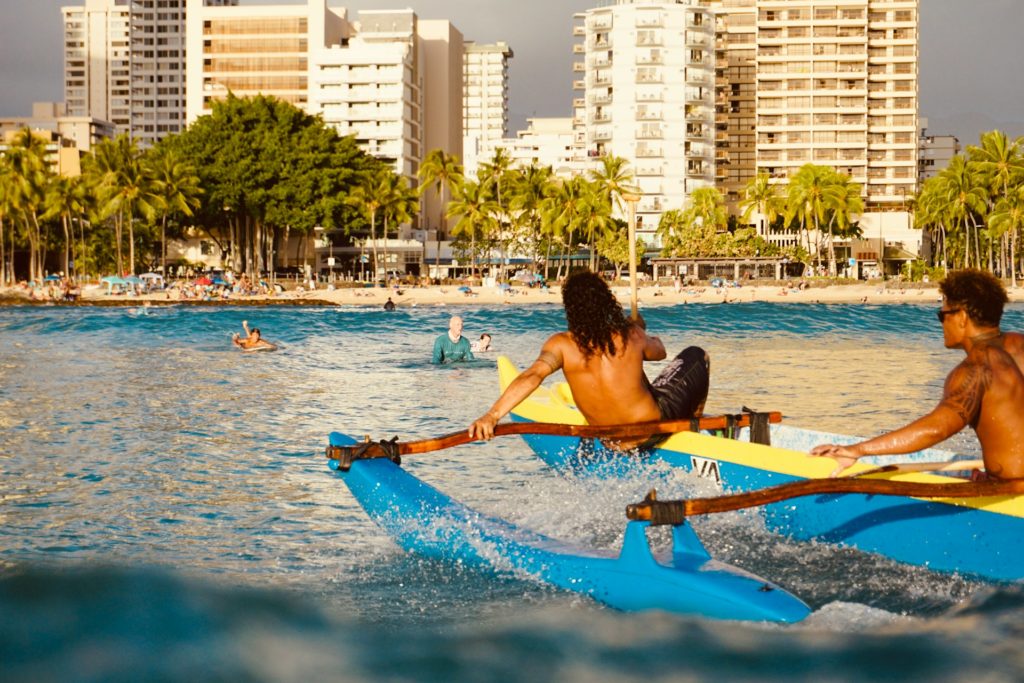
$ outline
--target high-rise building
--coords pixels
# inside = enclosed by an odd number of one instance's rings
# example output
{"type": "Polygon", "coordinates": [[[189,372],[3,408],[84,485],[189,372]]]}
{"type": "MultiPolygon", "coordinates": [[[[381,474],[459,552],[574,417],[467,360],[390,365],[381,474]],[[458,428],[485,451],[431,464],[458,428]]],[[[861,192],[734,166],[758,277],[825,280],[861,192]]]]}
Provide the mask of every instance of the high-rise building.
{"type": "Polygon", "coordinates": [[[757,23],[757,169],[779,179],[791,178],[804,163],[832,166],[864,186],[866,213],[899,209],[916,189],[917,163],[918,45],[918,0],[759,0],[757,23]]]}
{"type": "Polygon", "coordinates": [[[309,76],[311,72],[311,54],[327,45],[340,43],[346,24],[344,10],[337,11],[327,8],[325,0],[309,0],[307,4],[286,5],[205,6],[202,0],[187,0],[186,119],[190,122],[211,110],[210,101],[225,98],[229,91],[240,98],[263,93],[307,110],[309,76]]]}
{"type": "MultiPolygon", "coordinates": [[[[85,5],[62,7],[65,41],[65,68],[64,81],[65,101],[69,116],[90,117],[113,122],[119,133],[127,132],[145,147],[165,136],[182,130],[185,119],[185,0],[85,0],[85,5]]],[[[237,5],[237,0],[204,0],[207,5],[237,5]]]]}
{"type": "Polygon", "coordinates": [[[318,50],[313,59],[313,70],[310,82],[309,111],[320,115],[342,135],[353,135],[363,150],[394,165],[394,170],[414,182],[422,156],[422,108],[420,47],[417,32],[418,17],[411,9],[387,11],[362,11],[355,25],[346,24],[341,41],[318,50]]]}
{"type": "Polygon", "coordinates": [[[714,9],[716,19],[715,40],[715,184],[722,193],[731,209],[735,210],[746,186],[756,174],[756,110],[757,0],[702,0],[701,4],[714,9]]]}
{"type": "MultiPolygon", "coordinates": [[[[610,154],[627,160],[641,194],[636,210],[641,234],[654,232],[663,211],[683,208],[692,190],[713,185],[715,177],[714,135],[715,131],[715,24],[713,14],[694,0],[618,0],[614,3],[578,14],[574,34],[584,39],[573,51],[584,58],[574,64],[574,87],[585,95],[575,100],[574,119],[577,126],[576,143],[588,168],[599,168],[601,158],[610,154]]],[[[643,235],[649,241],[656,241],[652,234],[643,235]]]]}
{"type": "Polygon", "coordinates": [[[928,119],[920,116],[919,121],[920,129],[918,141],[919,153],[918,180],[919,184],[934,176],[947,167],[952,158],[961,152],[961,148],[958,138],[953,135],[938,135],[928,132],[928,119]]]}
{"type": "Polygon", "coordinates": [[[464,133],[463,148],[463,162],[467,175],[474,175],[479,163],[487,161],[493,153],[496,144],[508,137],[509,61],[514,55],[507,43],[479,44],[470,41],[465,43],[463,82],[464,91],[463,104],[464,133]]]}

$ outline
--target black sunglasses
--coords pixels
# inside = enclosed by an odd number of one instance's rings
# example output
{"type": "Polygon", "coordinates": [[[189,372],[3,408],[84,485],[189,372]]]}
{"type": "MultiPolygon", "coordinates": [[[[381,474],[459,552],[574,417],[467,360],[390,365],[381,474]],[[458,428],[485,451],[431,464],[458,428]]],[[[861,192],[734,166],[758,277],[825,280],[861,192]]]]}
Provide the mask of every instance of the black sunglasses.
{"type": "Polygon", "coordinates": [[[945,309],[939,309],[936,313],[938,319],[940,323],[944,323],[945,319],[947,316],[958,312],[962,310],[961,308],[943,310],[945,309]]]}

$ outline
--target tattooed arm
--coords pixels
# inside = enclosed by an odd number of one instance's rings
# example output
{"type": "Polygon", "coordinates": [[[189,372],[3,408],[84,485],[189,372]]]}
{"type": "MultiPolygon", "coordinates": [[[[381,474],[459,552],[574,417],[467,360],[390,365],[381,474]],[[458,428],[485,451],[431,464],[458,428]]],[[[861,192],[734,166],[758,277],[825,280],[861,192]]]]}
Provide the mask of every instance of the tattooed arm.
{"type": "Polygon", "coordinates": [[[970,357],[952,371],[945,381],[943,399],[930,413],[899,429],[850,446],[827,444],[818,446],[811,450],[812,455],[833,457],[840,466],[832,473],[834,477],[862,456],[873,455],[906,454],[933,446],[962,430],[965,426],[976,424],[984,396],[991,382],[991,371],[988,366],[970,357]]]}

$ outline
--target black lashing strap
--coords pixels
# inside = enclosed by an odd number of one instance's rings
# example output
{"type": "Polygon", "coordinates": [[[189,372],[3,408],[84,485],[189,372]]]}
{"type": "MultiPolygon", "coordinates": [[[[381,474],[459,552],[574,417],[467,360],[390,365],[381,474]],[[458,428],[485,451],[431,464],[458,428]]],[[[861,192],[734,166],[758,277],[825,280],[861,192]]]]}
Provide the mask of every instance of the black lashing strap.
{"type": "Polygon", "coordinates": [[[770,412],[759,412],[744,406],[740,409],[749,416],[750,422],[750,442],[760,444],[767,445],[771,445],[770,422],[770,412]]]}
{"type": "Polygon", "coordinates": [[[374,441],[369,440],[349,446],[327,446],[326,451],[327,458],[337,461],[339,470],[347,472],[351,467],[352,463],[357,460],[385,458],[389,459],[397,465],[401,465],[401,460],[398,443],[398,436],[389,440],[385,439],[374,441]]]}

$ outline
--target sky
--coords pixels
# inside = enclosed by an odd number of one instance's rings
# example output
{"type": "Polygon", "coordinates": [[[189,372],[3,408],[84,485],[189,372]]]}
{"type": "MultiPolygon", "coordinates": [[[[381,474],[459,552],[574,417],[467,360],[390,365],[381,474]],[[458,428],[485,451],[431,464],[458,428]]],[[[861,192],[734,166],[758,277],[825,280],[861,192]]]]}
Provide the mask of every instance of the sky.
{"type": "MultiPolygon", "coordinates": [[[[920,115],[929,119],[929,134],[956,134],[962,145],[975,144],[981,132],[998,128],[1014,137],[1024,134],[1024,0],[920,0],[921,22],[920,115]]],[[[510,134],[525,127],[527,117],[570,116],[572,97],[572,15],[608,0],[353,0],[349,3],[328,0],[330,6],[346,7],[353,16],[358,9],[413,8],[422,19],[449,19],[468,39],[483,43],[506,41],[515,53],[510,65],[510,134]]],[[[29,116],[34,101],[62,101],[62,28],[60,6],[85,4],[83,0],[0,0],[0,109],[0,117],[29,116]]],[[[242,0],[242,4],[297,4],[283,0],[242,0]]]]}

